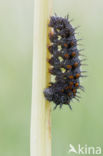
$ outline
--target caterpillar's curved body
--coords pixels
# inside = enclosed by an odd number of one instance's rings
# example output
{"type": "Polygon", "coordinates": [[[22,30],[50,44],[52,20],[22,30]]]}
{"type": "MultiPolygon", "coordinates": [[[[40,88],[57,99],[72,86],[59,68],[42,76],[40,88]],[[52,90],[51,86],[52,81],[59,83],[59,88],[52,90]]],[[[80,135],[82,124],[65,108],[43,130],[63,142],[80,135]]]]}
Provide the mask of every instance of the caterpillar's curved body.
{"type": "Polygon", "coordinates": [[[64,104],[69,105],[71,109],[70,103],[71,99],[75,98],[77,93],[77,91],[80,87],[81,88],[79,79],[81,75],[81,71],[80,68],[81,62],[79,58],[79,51],[77,48],[77,41],[75,37],[75,30],[70,23],[68,19],[68,17],[64,18],[55,16],[53,16],[50,18],[49,27],[51,27],[51,31],[49,34],[49,38],[51,43],[48,47],[50,54],[51,52],[51,58],[48,60],[49,64],[53,67],[48,71],[53,75],[55,75],[55,81],[50,83],[50,85],[44,90],[44,94],[47,100],[50,101],[52,101],[57,105],[55,106],[60,105],[60,107],[64,104]]]}

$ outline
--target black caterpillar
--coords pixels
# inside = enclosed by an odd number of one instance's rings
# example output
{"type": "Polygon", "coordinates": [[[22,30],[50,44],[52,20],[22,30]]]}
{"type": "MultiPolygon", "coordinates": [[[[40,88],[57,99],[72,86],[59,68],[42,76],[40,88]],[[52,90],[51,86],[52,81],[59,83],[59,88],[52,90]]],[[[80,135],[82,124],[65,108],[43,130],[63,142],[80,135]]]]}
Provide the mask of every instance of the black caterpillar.
{"type": "Polygon", "coordinates": [[[50,82],[50,85],[44,90],[44,94],[46,98],[48,101],[52,101],[56,104],[55,108],[58,106],[56,105],[60,105],[60,109],[64,103],[65,104],[68,105],[71,109],[71,107],[70,103],[71,99],[79,97],[77,95],[78,88],[79,89],[83,90],[83,88],[80,84],[80,82],[79,78],[82,77],[80,68],[81,64],[81,60],[79,58],[80,52],[81,51],[77,49],[77,41],[75,37],[75,28],[73,28],[68,19],[68,16],[64,18],[55,16],[52,16],[50,19],[49,25],[47,26],[51,27],[51,30],[49,34],[49,38],[51,43],[48,47],[49,51],[51,54],[51,58],[47,60],[52,67],[49,71],[52,75],[55,75],[55,82],[50,82]]]}

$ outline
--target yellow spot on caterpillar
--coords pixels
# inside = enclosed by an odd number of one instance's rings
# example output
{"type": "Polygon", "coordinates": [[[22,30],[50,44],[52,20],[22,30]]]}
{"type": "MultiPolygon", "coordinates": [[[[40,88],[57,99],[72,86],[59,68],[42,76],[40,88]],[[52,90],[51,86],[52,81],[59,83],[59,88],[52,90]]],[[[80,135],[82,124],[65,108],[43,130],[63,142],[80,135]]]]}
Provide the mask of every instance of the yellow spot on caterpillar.
{"type": "Polygon", "coordinates": [[[58,39],[59,40],[61,40],[61,36],[59,34],[58,39]]]}
{"type": "Polygon", "coordinates": [[[65,68],[61,68],[62,73],[63,73],[67,70],[65,68]]]}
{"type": "Polygon", "coordinates": [[[58,51],[61,51],[62,49],[61,45],[58,45],[58,51]]]}
{"type": "Polygon", "coordinates": [[[61,63],[63,60],[63,59],[60,55],[58,58],[61,63]]]}

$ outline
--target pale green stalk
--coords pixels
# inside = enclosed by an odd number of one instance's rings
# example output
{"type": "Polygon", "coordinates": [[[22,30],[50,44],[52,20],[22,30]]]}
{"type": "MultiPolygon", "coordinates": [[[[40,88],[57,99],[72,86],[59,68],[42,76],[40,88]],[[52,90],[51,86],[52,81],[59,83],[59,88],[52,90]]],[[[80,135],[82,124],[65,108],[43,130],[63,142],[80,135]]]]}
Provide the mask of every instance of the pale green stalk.
{"type": "Polygon", "coordinates": [[[33,65],[32,84],[32,98],[31,117],[31,128],[30,147],[30,156],[51,156],[51,121],[50,117],[51,115],[50,110],[51,112],[50,104],[45,99],[43,93],[44,88],[46,87],[49,80],[49,76],[47,70],[48,66],[47,65],[47,52],[48,32],[48,20],[50,16],[51,12],[51,1],[53,0],[34,0],[34,25],[33,44],[33,65]]]}

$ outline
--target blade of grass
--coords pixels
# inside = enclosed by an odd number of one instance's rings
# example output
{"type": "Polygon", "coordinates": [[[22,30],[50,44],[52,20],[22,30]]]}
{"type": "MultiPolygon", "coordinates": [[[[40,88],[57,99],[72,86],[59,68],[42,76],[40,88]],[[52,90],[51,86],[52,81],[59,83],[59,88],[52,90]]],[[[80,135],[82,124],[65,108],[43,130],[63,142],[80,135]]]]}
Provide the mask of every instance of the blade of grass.
{"type": "Polygon", "coordinates": [[[53,0],[34,0],[34,26],[33,45],[33,66],[32,85],[32,98],[31,117],[31,128],[30,147],[30,156],[51,156],[51,124],[50,109],[51,111],[50,104],[45,99],[43,93],[44,88],[46,87],[49,80],[47,61],[46,61],[48,53],[47,51],[48,35],[48,20],[51,13],[51,1],[53,0]]]}

